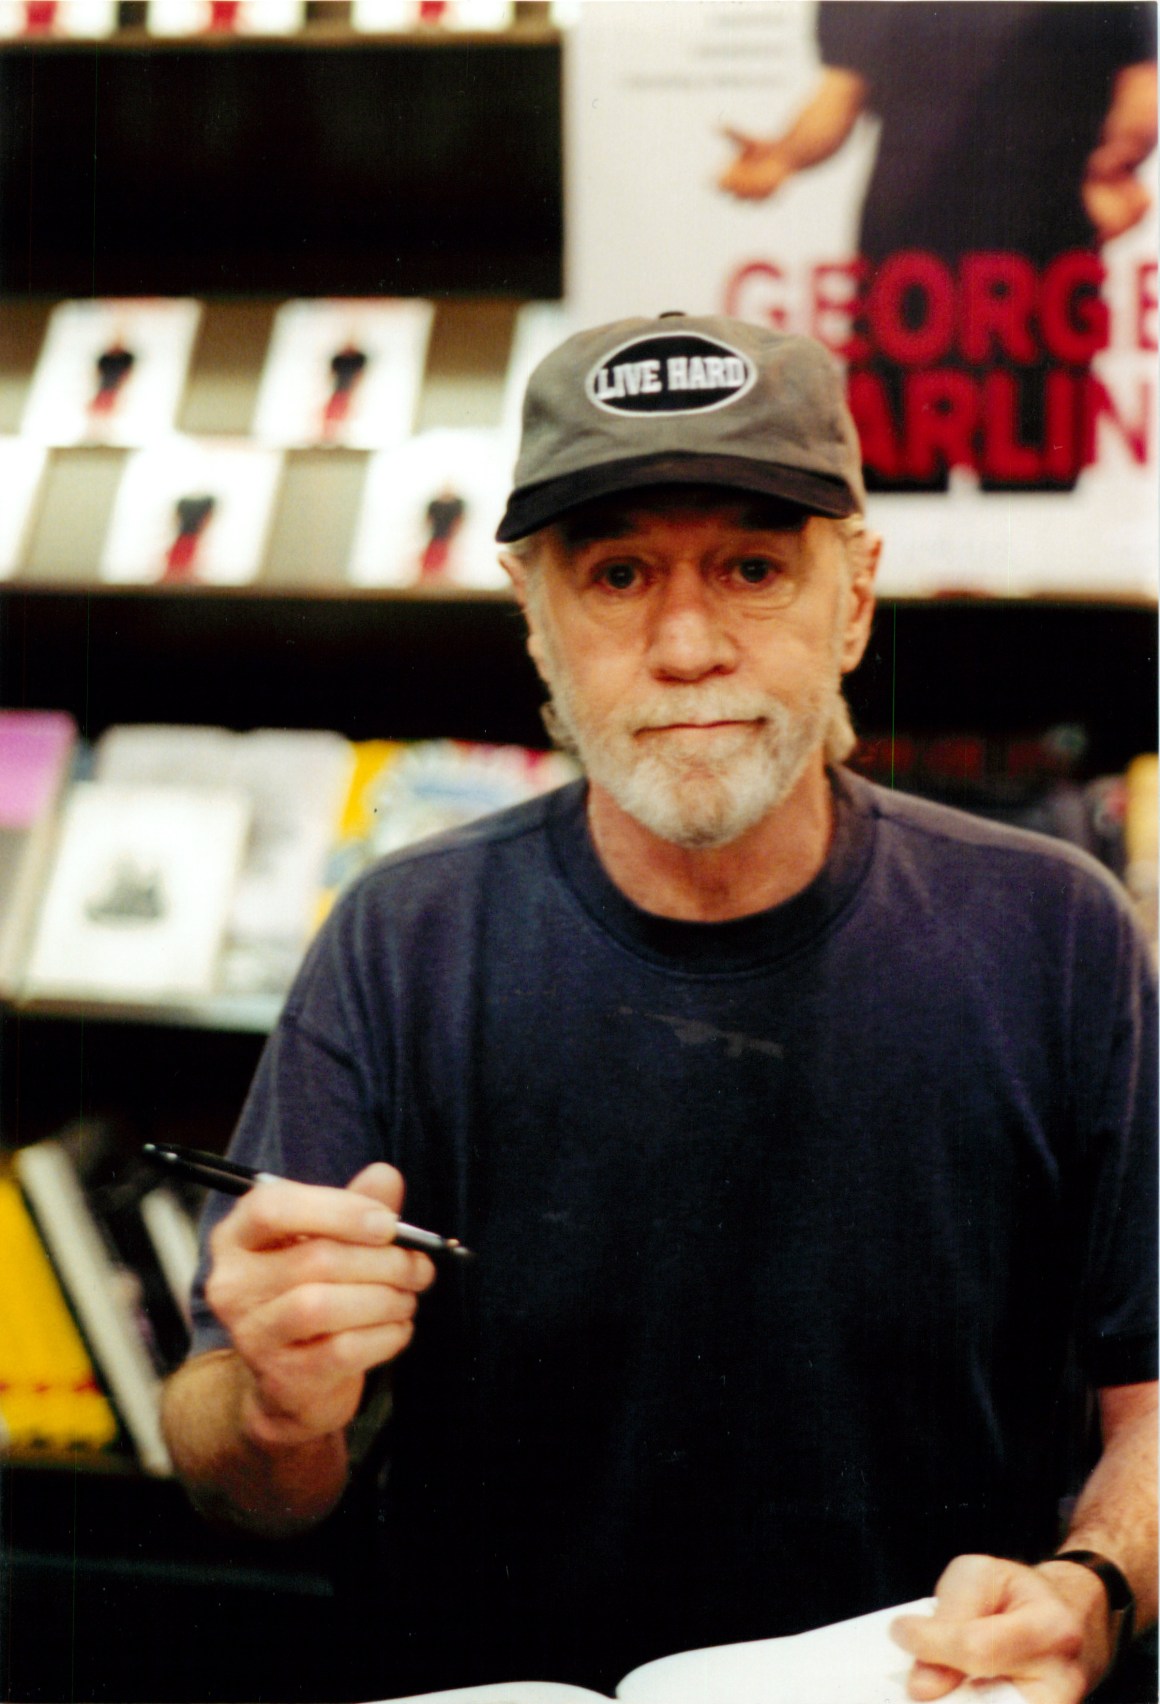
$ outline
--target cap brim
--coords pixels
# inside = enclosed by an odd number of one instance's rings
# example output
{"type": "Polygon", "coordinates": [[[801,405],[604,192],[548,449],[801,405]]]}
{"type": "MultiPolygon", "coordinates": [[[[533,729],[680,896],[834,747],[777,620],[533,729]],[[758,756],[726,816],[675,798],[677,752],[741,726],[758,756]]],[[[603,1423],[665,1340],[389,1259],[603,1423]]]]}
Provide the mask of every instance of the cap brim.
{"type": "Polygon", "coordinates": [[[840,519],[859,511],[860,504],[843,479],[744,457],[673,453],[638,457],[591,466],[571,474],[513,491],[495,537],[504,544],[523,538],[559,518],[563,513],[596,498],[654,485],[688,485],[715,486],[781,499],[808,512],[840,519]]]}

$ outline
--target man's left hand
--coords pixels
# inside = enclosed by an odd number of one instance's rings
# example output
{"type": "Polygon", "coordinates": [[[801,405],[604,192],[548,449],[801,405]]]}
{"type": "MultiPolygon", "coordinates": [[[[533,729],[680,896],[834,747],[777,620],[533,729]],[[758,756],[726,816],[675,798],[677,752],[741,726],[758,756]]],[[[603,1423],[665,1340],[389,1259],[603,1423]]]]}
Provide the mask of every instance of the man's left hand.
{"type": "Polygon", "coordinates": [[[1102,1584],[1094,1575],[1070,1563],[1046,1562],[1036,1569],[1008,1560],[984,1556],[959,1556],[949,1565],[936,1586],[937,1605],[933,1616],[902,1616],[891,1625],[892,1638],[916,1659],[907,1686],[914,1700],[941,1699],[967,1679],[1006,1679],[1017,1687],[1029,1704],[1078,1704],[1100,1680],[1110,1664],[1106,1598],[1102,1584]]]}

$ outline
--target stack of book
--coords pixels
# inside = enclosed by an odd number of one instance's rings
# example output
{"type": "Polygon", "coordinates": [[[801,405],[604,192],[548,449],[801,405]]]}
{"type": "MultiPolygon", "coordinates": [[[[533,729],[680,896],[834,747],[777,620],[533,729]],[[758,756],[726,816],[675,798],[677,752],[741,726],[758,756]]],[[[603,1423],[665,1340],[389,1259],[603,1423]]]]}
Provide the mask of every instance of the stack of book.
{"type": "Polygon", "coordinates": [[[110,728],[83,757],[84,778],[68,781],[79,743],[68,717],[28,712],[0,713],[0,993],[27,1000],[171,1009],[231,1001],[265,1025],[288,988],[310,939],[338,892],[374,859],[423,837],[561,785],[579,771],[559,754],[446,740],[353,742],[328,731],[262,730],[238,733],[220,727],[127,725],[110,728]]]}

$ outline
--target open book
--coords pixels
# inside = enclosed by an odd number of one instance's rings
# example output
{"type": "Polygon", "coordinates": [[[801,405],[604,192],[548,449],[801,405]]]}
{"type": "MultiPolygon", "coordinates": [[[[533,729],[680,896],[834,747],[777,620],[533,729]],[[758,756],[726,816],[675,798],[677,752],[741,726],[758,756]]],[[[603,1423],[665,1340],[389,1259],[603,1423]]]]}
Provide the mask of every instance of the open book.
{"type": "MultiPolygon", "coordinates": [[[[789,1636],[677,1653],[642,1665],[619,1682],[615,1696],[629,1704],[803,1704],[909,1704],[906,1682],[911,1660],[889,1637],[889,1625],[899,1615],[932,1612],[935,1600],[927,1599],[789,1636]]],[[[421,1704],[582,1704],[601,1696],[578,1686],[535,1681],[497,1684],[424,1695],[421,1704]]],[[[977,1704],[1024,1704],[1022,1694],[1006,1681],[963,1686],[949,1697],[977,1704]]],[[[393,1704],[420,1704],[414,1697],[393,1704]]]]}

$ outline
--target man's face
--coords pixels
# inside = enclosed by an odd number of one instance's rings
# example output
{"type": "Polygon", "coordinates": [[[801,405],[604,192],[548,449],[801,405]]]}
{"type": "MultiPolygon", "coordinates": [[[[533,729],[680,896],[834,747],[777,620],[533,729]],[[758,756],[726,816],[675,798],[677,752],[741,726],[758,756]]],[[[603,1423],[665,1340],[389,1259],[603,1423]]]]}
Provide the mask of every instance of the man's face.
{"type": "Polygon", "coordinates": [[[769,502],[683,489],[589,505],[547,532],[540,561],[532,573],[512,572],[530,621],[530,650],[551,691],[557,717],[578,750],[593,784],[604,788],[622,810],[659,837],[690,849],[726,845],[785,802],[811,763],[821,767],[823,741],[839,697],[841,676],[856,664],[864,649],[872,611],[871,566],[851,577],[837,525],[817,517],[800,518],[769,502]]]}

